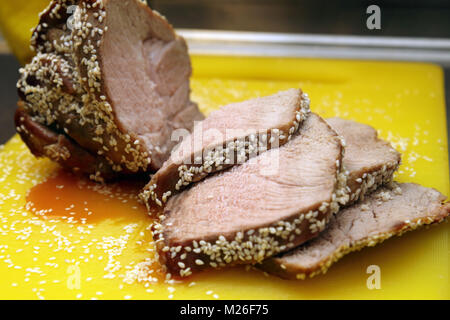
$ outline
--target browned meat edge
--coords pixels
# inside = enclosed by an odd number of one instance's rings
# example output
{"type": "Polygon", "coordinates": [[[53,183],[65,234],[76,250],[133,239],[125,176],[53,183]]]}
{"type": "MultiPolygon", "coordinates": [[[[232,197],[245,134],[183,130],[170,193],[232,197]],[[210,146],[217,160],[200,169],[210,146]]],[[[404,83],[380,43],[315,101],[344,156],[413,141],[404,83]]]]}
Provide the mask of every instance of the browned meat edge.
{"type": "Polygon", "coordinates": [[[35,157],[46,157],[58,163],[65,168],[78,174],[88,172],[101,172],[102,177],[107,180],[111,180],[118,177],[110,165],[100,157],[92,154],[78,145],[69,137],[65,134],[50,130],[49,128],[33,121],[30,116],[20,104],[15,113],[15,121],[16,129],[24,142],[35,157]]]}

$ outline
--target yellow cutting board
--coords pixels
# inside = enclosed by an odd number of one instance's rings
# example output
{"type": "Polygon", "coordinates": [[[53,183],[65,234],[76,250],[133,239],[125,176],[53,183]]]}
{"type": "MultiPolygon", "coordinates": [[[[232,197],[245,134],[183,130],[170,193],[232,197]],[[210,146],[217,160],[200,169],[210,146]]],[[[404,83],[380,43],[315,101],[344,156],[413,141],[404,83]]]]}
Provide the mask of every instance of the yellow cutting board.
{"type": "MultiPolygon", "coordinates": [[[[327,274],[302,281],[287,281],[253,270],[237,267],[225,270],[205,272],[180,283],[164,283],[156,265],[144,260],[153,255],[151,238],[147,229],[151,221],[135,196],[141,183],[100,186],[64,173],[47,159],[35,160],[16,135],[4,147],[0,154],[0,298],[8,299],[286,299],[449,298],[449,224],[409,233],[372,248],[350,254],[330,268],[327,274]],[[379,266],[381,289],[369,289],[367,268],[372,265],[379,266]]],[[[401,182],[416,182],[439,190],[446,195],[450,194],[444,95],[442,69],[430,64],[293,59],[193,56],[192,96],[206,114],[227,103],[270,94],[293,87],[300,87],[310,94],[314,111],[325,117],[340,116],[372,125],[403,154],[403,163],[396,177],[401,182]]]]}

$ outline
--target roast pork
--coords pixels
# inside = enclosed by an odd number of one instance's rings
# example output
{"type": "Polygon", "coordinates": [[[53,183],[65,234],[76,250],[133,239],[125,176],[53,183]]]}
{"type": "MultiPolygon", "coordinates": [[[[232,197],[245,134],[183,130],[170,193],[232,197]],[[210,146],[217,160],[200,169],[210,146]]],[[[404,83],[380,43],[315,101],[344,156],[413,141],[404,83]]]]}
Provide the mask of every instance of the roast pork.
{"type": "Polygon", "coordinates": [[[178,129],[191,130],[195,121],[204,119],[195,103],[191,102],[189,81],[191,67],[186,44],[183,38],[177,36],[168,21],[141,1],[135,0],[53,0],[45,11],[41,14],[39,23],[33,33],[32,44],[37,54],[30,63],[20,70],[18,89],[21,100],[16,119],[17,130],[33,153],[38,156],[45,156],[75,171],[83,171],[96,180],[128,174],[156,171],[167,160],[176,141],[172,141],[172,133],[178,129]],[[79,156],[88,153],[88,159],[79,156]],[[85,150],[80,153],[71,150],[85,150]]]}
{"type": "Polygon", "coordinates": [[[270,96],[248,100],[243,102],[227,105],[212,113],[202,122],[197,123],[191,135],[184,137],[180,144],[174,150],[170,158],[153,177],[140,196],[147,205],[150,213],[157,213],[171,196],[193,183],[201,180],[210,174],[230,167],[236,164],[241,164],[254,157],[272,148],[277,148],[289,141],[298,130],[304,120],[309,115],[309,97],[299,89],[291,89],[270,96]]]}
{"type": "Polygon", "coordinates": [[[348,120],[336,118],[327,120],[337,132],[337,134],[316,115],[312,113],[300,127],[299,131],[287,144],[260,156],[254,160],[268,160],[264,162],[247,163],[220,174],[209,177],[168,201],[161,222],[156,229],[156,236],[160,241],[160,260],[167,265],[169,272],[182,275],[207,267],[216,267],[240,263],[254,263],[277,252],[286,251],[294,245],[315,237],[325,226],[331,213],[338,211],[338,204],[347,205],[382,185],[392,181],[393,174],[400,164],[400,154],[388,143],[378,138],[376,132],[372,127],[348,120]],[[280,165],[276,174],[267,176],[260,174],[265,165],[278,161],[280,165]],[[341,160],[335,151],[336,145],[332,143],[338,134],[344,139],[340,143],[345,145],[345,155],[341,160]],[[333,167],[333,161],[337,167],[342,162],[342,168],[333,167]],[[331,195],[331,200],[324,200],[331,195]]]}
{"type": "Polygon", "coordinates": [[[272,149],[242,164],[208,177],[169,199],[159,220],[154,226],[154,237],[162,264],[166,266],[168,273],[174,276],[186,276],[200,269],[238,264],[254,264],[276,254],[290,249],[316,236],[324,228],[329,217],[339,209],[338,201],[348,202],[345,171],[342,166],[342,160],[344,147],[341,139],[322,118],[311,113],[302,124],[297,134],[280,148],[272,149]]]}

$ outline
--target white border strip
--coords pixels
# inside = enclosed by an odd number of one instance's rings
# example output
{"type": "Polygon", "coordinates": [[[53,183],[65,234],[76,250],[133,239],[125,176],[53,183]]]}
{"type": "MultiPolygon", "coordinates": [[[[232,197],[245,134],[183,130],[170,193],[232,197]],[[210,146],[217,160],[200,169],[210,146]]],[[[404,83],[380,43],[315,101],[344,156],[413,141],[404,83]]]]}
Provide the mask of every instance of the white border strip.
{"type": "Polygon", "coordinates": [[[345,36],[298,34],[268,33],[256,32],[224,31],[185,29],[176,30],[186,39],[189,45],[190,52],[194,54],[268,56],[293,57],[310,57],[377,60],[387,60],[433,62],[446,66],[450,66],[450,39],[407,38],[387,37],[345,36]]]}

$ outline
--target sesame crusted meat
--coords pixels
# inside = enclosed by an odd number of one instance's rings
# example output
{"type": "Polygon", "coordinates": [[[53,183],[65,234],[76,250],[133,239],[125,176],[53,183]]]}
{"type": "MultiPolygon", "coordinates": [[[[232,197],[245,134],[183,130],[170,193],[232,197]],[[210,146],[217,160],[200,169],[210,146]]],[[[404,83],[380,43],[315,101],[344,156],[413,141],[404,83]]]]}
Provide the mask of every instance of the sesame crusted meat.
{"type": "MultiPolygon", "coordinates": [[[[74,144],[70,149],[83,149],[99,158],[97,162],[111,168],[115,176],[143,172],[155,172],[167,160],[176,141],[172,141],[171,135],[176,129],[192,130],[194,121],[204,119],[194,102],[190,101],[189,78],[191,74],[191,65],[184,39],[176,35],[171,25],[164,18],[141,1],[135,0],[53,0],[40,17],[40,21],[33,33],[31,43],[36,55],[30,63],[20,70],[21,75],[17,86],[24,110],[30,117],[22,126],[42,126],[56,135],[67,137],[66,142],[74,144]]],[[[91,171],[94,167],[79,163],[74,167],[90,175],[92,179],[103,180],[103,170],[91,171]]],[[[65,163],[65,157],[50,158],[67,167],[73,167],[73,163],[65,163]]],[[[34,141],[40,137],[35,135],[34,141]]]]}
{"type": "Polygon", "coordinates": [[[173,151],[170,158],[153,177],[140,196],[147,205],[150,213],[155,214],[167,202],[168,198],[193,183],[202,180],[208,175],[228,168],[236,164],[240,164],[270,149],[278,147],[288,142],[297,131],[310,111],[309,107],[310,103],[308,96],[299,89],[290,89],[270,96],[248,100],[243,102],[230,104],[210,114],[204,121],[197,123],[191,135],[184,137],[180,144],[173,151]]]}
{"type": "Polygon", "coordinates": [[[345,154],[343,162],[345,168],[348,172],[347,186],[350,193],[350,204],[364,198],[364,195],[376,190],[379,186],[386,184],[392,181],[393,174],[397,169],[401,161],[401,154],[392,147],[390,143],[379,138],[376,130],[370,126],[350,120],[345,120],[337,117],[325,120],[337,133],[343,137],[346,144],[345,149],[345,154]]]}
{"type": "MultiPolygon", "coordinates": [[[[345,154],[343,160],[343,164],[348,176],[347,181],[347,191],[349,194],[348,202],[344,204],[347,206],[364,199],[366,195],[374,191],[380,187],[391,183],[395,172],[400,164],[401,156],[388,142],[378,138],[376,130],[370,126],[353,121],[339,118],[331,118],[326,121],[338,134],[342,136],[345,142],[345,154]]],[[[281,263],[282,259],[271,257],[260,266],[264,269],[266,265],[271,265],[274,270],[277,263],[281,263]]],[[[278,268],[283,268],[279,265],[278,268]]]]}
{"type": "Polygon", "coordinates": [[[392,189],[384,187],[369,195],[362,201],[340,211],[338,215],[332,217],[325,231],[316,238],[297,248],[280,256],[274,257],[267,260],[260,266],[263,270],[287,279],[303,279],[325,273],[331,265],[348,253],[359,250],[365,247],[373,246],[389,238],[426,225],[443,222],[450,214],[450,202],[442,203],[447,198],[434,189],[426,188],[416,184],[406,183],[399,185],[392,189]]]}
{"type": "Polygon", "coordinates": [[[342,167],[343,147],[342,140],[322,118],[311,113],[302,124],[297,134],[280,148],[272,149],[242,164],[208,177],[169,199],[159,220],[153,227],[154,238],[161,263],[166,266],[168,273],[173,276],[187,276],[196,271],[206,268],[215,268],[238,264],[254,264],[271,256],[290,249],[316,236],[324,229],[328,219],[339,209],[339,203],[348,201],[345,172],[342,167]]]}
{"type": "Polygon", "coordinates": [[[26,112],[20,102],[15,114],[15,122],[17,127],[17,131],[32,153],[37,157],[46,157],[66,167],[76,173],[89,172],[99,172],[102,178],[107,179],[112,179],[116,177],[116,173],[110,165],[101,157],[96,156],[80,146],[70,138],[64,134],[59,134],[45,126],[33,121],[30,115],[26,112]]]}

